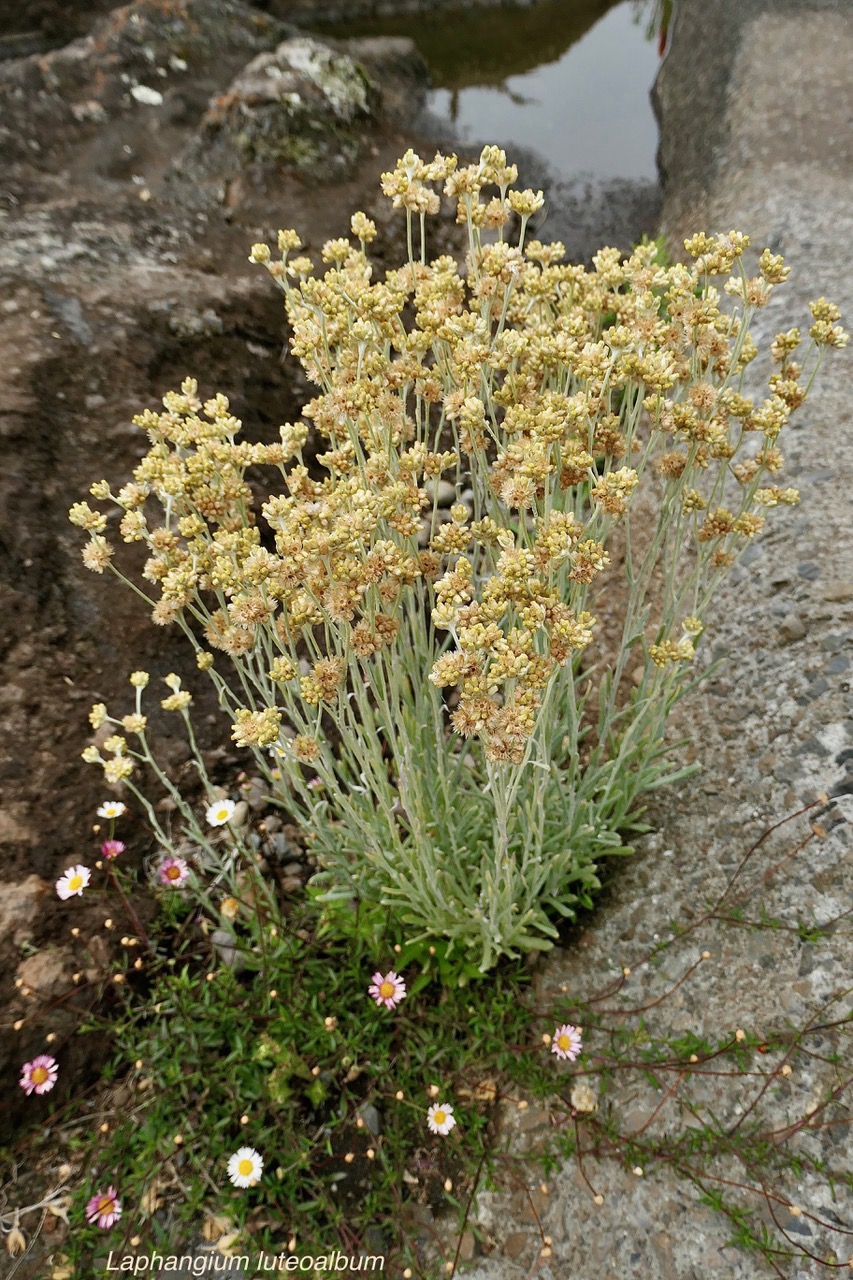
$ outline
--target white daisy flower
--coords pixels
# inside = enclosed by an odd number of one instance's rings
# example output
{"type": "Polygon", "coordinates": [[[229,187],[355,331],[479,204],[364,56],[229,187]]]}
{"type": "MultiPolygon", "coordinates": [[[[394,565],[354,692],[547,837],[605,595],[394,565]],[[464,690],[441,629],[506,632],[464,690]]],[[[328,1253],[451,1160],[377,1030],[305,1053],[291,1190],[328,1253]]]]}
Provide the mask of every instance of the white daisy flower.
{"type": "Polygon", "coordinates": [[[437,1103],[429,1106],[427,1117],[428,1126],[431,1132],[445,1136],[457,1123],[453,1113],[453,1108],[449,1104],[437,1103]]]}
{"type": "Polygon", "coordinates": [[[243,1188],[254,1187],[260,1180],[263,1169],[263,1159],[255,1149],[247,1147],[242,1147],[230,1157],[227,1168],[229,1178],[235,1186],[243,1188]]]}
{"type": "Polygon", "coordinates": [[[208,807],[205,814],[208,824],[215,827],[227,824],[231,820],[236,808],[235,802],[227,799],[215,802],[208,807]]]}
{"type": "Polygon", "coordinates": [[[73,896],[80,896],[90,881],[90,870],[84,865],[80,864],[67,869],[56,883],[56,891],[59,899],[66,900],[73,896]]]}
{"type": "Polygon", "coordinates": [[[108,819],[114,819],[119,817],[126,812],[126,806],[121,801],[107,801],[100,806],[97,811],[98,816],[108,819]]]}

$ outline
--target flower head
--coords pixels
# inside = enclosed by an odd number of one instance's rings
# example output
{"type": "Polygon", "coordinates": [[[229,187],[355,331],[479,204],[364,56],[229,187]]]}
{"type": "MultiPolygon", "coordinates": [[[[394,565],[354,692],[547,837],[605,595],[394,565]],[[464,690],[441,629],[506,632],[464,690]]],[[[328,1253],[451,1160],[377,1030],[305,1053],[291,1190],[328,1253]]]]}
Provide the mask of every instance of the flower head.
{"type": "Polygon", "coordinates": [[[428,1126],[431,1132],[445,1136],[457,1123],[453,1113],[453,1108],[449,1104],[437,1103],[429,1106],[427,1117],[428,1126]]]}
{"type": "Polygon", "coordinates": [[[556,1028],[552,1040],[551,1049],[559,1058],[574,1061],[578,1056],[582,1047],[582,1042],[580,1029],[570,1024],[565,1024],[556,1028]]]}
{"type": "Polygon", "coordinates": [[[114,819],[119,817],[126,812],[126,806],[121,801],[106,801],[98,808],[97,812],[98,816],[108,819],[114,819]]]}
{"type": "Polygon", "coordinates": [[[29,1062],[24,1063],[21,1070],[20,1087],[24,1089],[28,1096],[34,1092],[39,1095],[49,1092],[54,1086],[58,1077],[58,1066],[55,1060],[47,1055],[39,1055],[29,1062]]]}
{"type": "Polygon", "coordinates": [[[91,1223],[96,1223],[100,1229],[107,1229],[113,1226],[119,1219],[122,1213],[121,1205],[114,1187],[110,1186],[105,1189],[97,1191],[93,1197],[88,1201],[86,1208],[86,1218],[91,1223]]]}
{"type": "Polygon", "coordinates": [[[243,1188],[254,1187],[260,1180],[263,1169],[263,1159],[255,1149],[248,1147],[242,1147],[230,1157],[227,1168],[229,1178],[235,1186],[243,1188]]]}
{"type": "Polygon", "coordinates": [[[215,827],[227,824],[233,816],[236,806],[234,802],[226,799],[215,802],[208,807],[205,814],[208,824],[215,827]]]}
{"type": "Polygon", "coordinates": [[[158,868],[158,875],[162,884],[172,887],[176,887],[184,883],[189,877],[190,873],[188,865],[185,860],[178,856],[174,856],[163,859],[158,868]]]}
{"type": "Polygon", "coordinates": [[[101,844],[100,852],[105,860],[113,860],[126,850],[126,845],[122,841],[114,839],[108,839],[101,844]]]}
{"type": "Polygon", "coordinates": [[[72,896],[79,896],[88,885],[90,881],[90,871],[86,866],[80,864],[68,868],[56,883],[56,892],[60,899],[66,900],[72,896]]]}
{"type": "Polygon", "coordinates": [[[394,1009],[406,995],[406,982],[392,970],[383,976],[378,970],[373,976],[368,992],[378,1005],[383,1005],[389,1009],[394,1009]]]}

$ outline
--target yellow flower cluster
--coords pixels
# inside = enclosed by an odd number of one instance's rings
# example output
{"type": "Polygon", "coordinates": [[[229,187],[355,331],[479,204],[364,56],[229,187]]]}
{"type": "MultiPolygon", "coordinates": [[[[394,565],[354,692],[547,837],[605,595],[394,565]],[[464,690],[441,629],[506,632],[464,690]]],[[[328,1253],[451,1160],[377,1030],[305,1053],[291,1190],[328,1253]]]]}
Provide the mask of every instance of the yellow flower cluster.
{"type": "MultiPolygon", "coordinates": [[[[319,390],[300,422],[284,424],[274,444],[247,444],[223,394],[202,402],[194,379],[134,420],[152,441],[131,482],[114,495],[103,480],[91,492],[122,507],[121,538],[147,546],[144,577],[156,590],[153,619],[165,625],[188,614],[200,623],[207,645],[247,664],[264,708],[238,711],[233,738],[242,745],[265,747],[279,743],[283,714],[300,731],[288,748],[305,764],[319,756],[317,715],[335,712],[348,683],[397,644],[403,621],[420,618],[441,634],[420,677],[445,690],[455,730],[482,738],[488,759],[497,763],[523,761],[545,690],[593,638],[588,589],[608,562],[607,537],[626,518],[645,476],[662,485],[678,548],[689,538],[699,583],[688,600],[675,593],[645,653],[654,667],[691,659],[701,622],[679,640],[669,634],[684,608],[701,613],[709,588],[763,523],[753,509],[796,503],[797,491],[763,482],[783,465],[776,438],[807,394],[798,329],[775,338],[769,396],[759,405],[742,392],[742,374],[756,354],[748,319],[788,277],[782,259],[765,250],[752,277],[744,266],[748,237],[696,235],[685,246],[692,262],[663,265],[656,244],[642,244],[626,257],[603,248],[589,269],[565,262],[564,246],[527,239],[528,222],[542,206],[541,193],[513,189],[518,173],[498,148],[486,147],[477,163],[461,167],[454,155],[424,161],[410,150],[382,180],[383,191],[406,218],[410,260],[376,280],[366,250],[378,233],[365,213],[354,214],[350,233],[321,247],[325,273],[317,277],[295,231],[278,233],[278,256],[264,243],[252,247],[251,260],[264,266],[285,291],[292,349],[319,390]],[[452,199],[468,242],[465,260],[427,256],[425,226],[445,197],[452,199]],[[245,471],[256,466],[278,468],[281,484],[256,513],[245,471]],[[447,510],[435,497],[449,479],[456,499],[447,510]],[[311,430],[319,448],[315,464],[302,455],[311,430]],[[150,524],[151,497],[164,513],[161,524],[150,524]]],[[[70,519],[90,534],[83,558],[96,573],[113,564],[104,515],[76,502],[70,519]]],[[[837,308],[822,299],[812,305],[811,337],[816,345],[843,346],[837,308]]],[[[178,689],[162,705],[182,710],[184,695],[178,689]]],[[[199,652],[199,668],[211,669],[213,655],[199,652]]],[[[661,557],[677,545],[660,538],[661,557]]]]}

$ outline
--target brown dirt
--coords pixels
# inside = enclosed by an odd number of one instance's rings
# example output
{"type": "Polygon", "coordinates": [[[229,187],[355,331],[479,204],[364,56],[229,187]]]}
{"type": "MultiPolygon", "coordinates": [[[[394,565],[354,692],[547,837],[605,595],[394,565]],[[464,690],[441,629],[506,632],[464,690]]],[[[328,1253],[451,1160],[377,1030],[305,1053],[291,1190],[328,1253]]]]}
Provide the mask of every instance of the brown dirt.
{"type": "MultiPolygon", "coordinates": [[[[269,437],[304,404],[308,389],[294,360],[284,358],[283,306],[265,275],[247,262],[248,247],[283,223],[301,228],[310,249],[345,231],[352,208],[372,210],[378,192],[376,177],[408,144],[380,114],[367,124],[358,164],[331,187],[314,185],[275,167],[256,172],[199,201],[175,180],[175,160],[192,140],[212,94],[225,90],[244,64],[288,34],[279,23],[229,0],[150,0],[98,17],[91,35],[69,47],[0,63],[0,147],[6,159],[0,203],[0,363],[4,372],[0,404],[0,791],[0,881],[14,885],[33,875],[42,881],[38,909],[19,931],[0,937],[0,987],[4,996],[3,1028],[24,1017],[24,1028],[0,1038],[0,1139],[19,1117],[18,1066],[43,1049],[63,992],[23,1000],[12,984],[24,949],[67,947],[62,963],[67,974],[86,966],[68,932],[73,923],[85,934],[116,906],[91,897],[72,913],[54,897],[52,883],[71,862],[96,859],[95,808],[108,793],[98,771],[79,759],[89,735],[87,711],[98,700],[117,707],[130,670],[143,666],[156,678],[174,669],[191,682],[194,674],[179,636],[151,625],[146,606],[112,578],[88,574],[80,560],[81,537],[67,522],[67,510],[101,476],[123,484],[147,446],[131,417],[192,373],[206,393],[225,391],[252,438],[269,437]],[[164,102],[153,106],[133,100],[127,89],[135,83],[158,87],[164,102]]],[[[63,1057],[63,1078],[83,1088],[103,1059],[96,1046],[72,1039],[63,1057]]],[[[38,21],[50,35],[80,34],[105,6],[93,4],[68,27],[58,23],[59,6],[43,4],[38,21]]],[[[163,758],[179,767],[187,753],[164,715],[154,729],[163,758]]],[[[208,743],[217,737],[212,706],[202,706],[208,743]]],[[[138,548],[120,548],[118,562],[133,566],[138,548]]],[[[46,1100],[27,1116],[46,1112],[46,1100]]]]}

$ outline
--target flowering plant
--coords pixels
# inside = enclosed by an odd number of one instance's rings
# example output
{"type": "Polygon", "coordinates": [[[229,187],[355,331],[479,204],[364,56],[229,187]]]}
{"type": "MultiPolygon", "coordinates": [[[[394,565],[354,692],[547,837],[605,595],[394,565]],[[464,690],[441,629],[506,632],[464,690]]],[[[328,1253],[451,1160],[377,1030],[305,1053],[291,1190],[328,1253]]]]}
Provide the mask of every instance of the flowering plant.
{"type": "MultiPolygon", "coordinates": [[[[558,934],[554,920],[590,903],[601,858],[623,848],[642,794],[680,774],[666,760],[662,736],[669,710],[691,682],[691,663],[717,585],[764,523],[759,511],[797,502],[797,491],[780,485],[779,433],[805,398],[825,346],[843,346],[837,308],[823,299],[812,305],[811,345],[801,361],[797,329],[775,338],[769,397],[757,404],[743,393],[744,371],[757,354],[749,320],[789,274],[781,258],[765,250],[752,277],[744,266],[746,235],[696,236],[685,243],[692,264],[661,265],[656,245],[642,245],[626,258],[603,248],[590,269],[565,263],[563,246],[526,238],[542,194],[514,188],[517,172],[498,148],[487,147],[473,166],[439,154],[430,164],[408,151],[382,187],[406,219],[408,262],[375,281],[367,252],[377,228],[362,212],[353,216],[350,237],[325,243],[319,277],[294,231],[279,232],[279,256],[260,243],[251,252],[284,289],[293,352],[319,390],[300,422],[284,424],[275,444],[246,443],[224,395],[203,402],[193,379],[134,421],[148,432],[152,448],[117,495],[101,480],[91,493],[122,508],[121,537],[146,543],[154,622],[182,627],[230,716],[234,741],[254,751],[276,802],[301,818],[321,869],[313,883],[327,901],[351,897],[392,910],[410,939],[441,937],[485,970],[501,955],[548,948],[558,934]],[[467,233],[466,259],[428,258],[426,226],[444,190],[467,233]],[[277,485],[257,513],[245,473],[256,466],[278,470],[277,485]],[[613,653],[593,648],[599,611],[619,619],[613,653]]],[[[119,733],[87,752],[113,782],[131,779],[135,758],[150,760],[140,706],[121,723],[143,744],[136,752],[119,733]]],[[[115,568],[104,515],[79,502],[70,517],[91,534],[83,559],[96,573],[115,568]]],[[[188,716],[189,695],[172,676],[165,708],[188,716]]]]}

